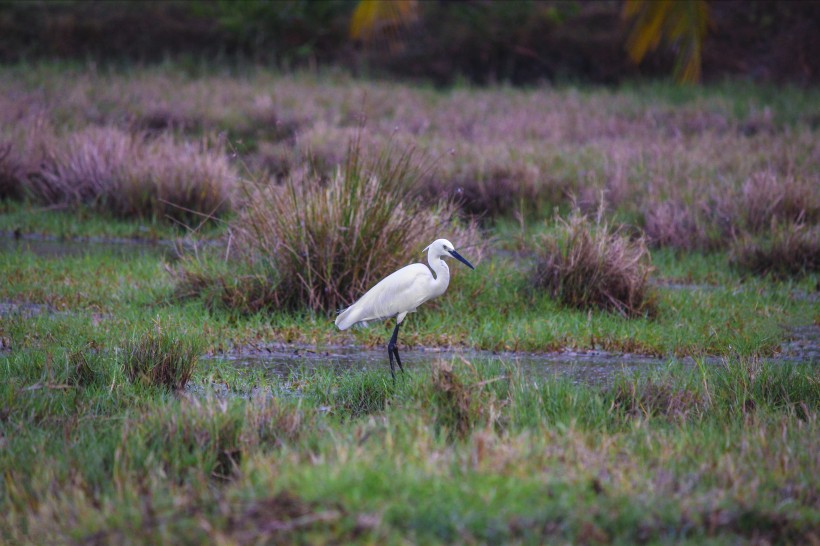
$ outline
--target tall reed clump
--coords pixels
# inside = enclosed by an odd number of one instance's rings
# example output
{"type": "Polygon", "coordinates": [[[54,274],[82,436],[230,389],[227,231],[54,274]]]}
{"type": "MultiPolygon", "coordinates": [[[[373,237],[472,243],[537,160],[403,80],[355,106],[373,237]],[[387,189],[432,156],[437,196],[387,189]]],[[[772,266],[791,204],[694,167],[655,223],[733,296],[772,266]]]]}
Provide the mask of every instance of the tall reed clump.
{"type": "Polygon", "coordinates": [[[746,232],[759,233],[769,230],[778,223],[820,223],[820,192],[818,188],[820,177],[812,181],[791,176],[780,177],[770,171],[763,171],[752,174],[743,184],[740,191],[736,216],[740,218],[746,232]]]}
{"type": "Polygon", "coordinates": [[[644,205],[644,233],[651,244],[658,247],[669,247],[681,250],[712,250],[725,247],[728,240],[728,223],[715,203],[699,203],[688,205],[681,200],[659,201],[652,200],[644,205]]]}
{"type": "Polygon", "coordinates": [[[4,125],[0,120],[0,199],[19,199],[25,196],[29,182],[29,177],[35,176],[39,169],[46,150],[52,148],[54,141],[54,132],[47,120],[40,116],[31,116],[18,119],[10,125],[4,125]]]}
{"type": "Polygon", "coordinates": [[[612,228],[602,219],[603,207],[593,219],[575,210],[567,220],[558,219],[554,235],[545,239],[537,254],[534,283],[537,288],[545,289],[566,305],[582,309],[598,308],[613,311],[625,316],[640,316],[654,313],[654,299],[650,290],[649,277],[653,269],[645,237],[631,238],[625,234],[621,228],[612,228]]]}
{"type": "Polygon", "coordinates": [[[798,276],[820,272],[820,225],[810,226],[804,223],[786,223],[773,225],[769,234],[755,237],[745,235],[735,241],[730,252],[730,264],[739,270],[758,275],[770,275],[776,278],[783,278],[791,276],[798,276]]]}
{"type": "Polygon", "coordinates": [[[13,153],[13,145],[9,142],[0,141],[0,199],[8,199],[6,198],[18,199],[22,197],[24,173],[23,167],[16,157],[13,153]]]}
{"type": "Polygon", "coordinates": [[[183,389],[194,372],[198,359],[202,351],[201,342],[197,337],[184,333],[167,330],[158,319],[143,335],[133,337],[124,344],[124,352],[123,369],[126,376],[133,382],[147,386],[162,387],[173,390],[183,389]]]}
{"type": "Polygon", "coordinates": [[[315,310],[332,311],[350,303],[378,280],[414,258],[424,246],[439,237],[446,237],[460,244],[476,243],[478,238],[475,228],[458,224],[452,205],[444,202],[432,207],[422,206],[416,195],[416,182],[420,173],[412,147],[399,152],[388,146],[373,159],[363,161],[360,141],[357,137],[350,142],[345,163],[328,181],[310,173],[291,174],[281,186],[254,184],[249,193],[246,207],[232,226],[234,256],[252,270],[265,270],[277,288],[268,301],[271,306],[306,307],[315,310]]]}
{"type": "Polygon", "coordinates": [[[228,211],[232,204],[237,177],[222,147],[206,142],[200,143],[178,142],[166,134],[150,140],[146,135],[127,133],[112,127],[88,128],[65,136],[47,153],[41,171],[27,179],[27,192],[44,204],[87,204],[118,216],[187,219],[200,215],[219,215],[228,211]]]}

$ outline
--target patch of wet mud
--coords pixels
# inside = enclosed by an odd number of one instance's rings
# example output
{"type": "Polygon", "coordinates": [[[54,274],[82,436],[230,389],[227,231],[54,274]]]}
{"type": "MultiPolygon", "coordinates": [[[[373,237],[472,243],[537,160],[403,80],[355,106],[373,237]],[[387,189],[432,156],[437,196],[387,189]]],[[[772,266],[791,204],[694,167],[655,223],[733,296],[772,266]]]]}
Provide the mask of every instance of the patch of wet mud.
{"type": "Polygon", "coordinates": [[[782,352],[775,360],[797,361],[815,363],[820,363],[820,326],[814,324],[791,328],[790,335],[790,339],[782,345],[782,352]]]}
{"type": "Polygon", "coordinates": [[[63,311],[59,311],[52,306],[47,304],[27,303],[17,303],[0,301],[0,317],[20,316],[24,318],[30,318],[42,315],[64,315],[68,313],[63,311]]]}

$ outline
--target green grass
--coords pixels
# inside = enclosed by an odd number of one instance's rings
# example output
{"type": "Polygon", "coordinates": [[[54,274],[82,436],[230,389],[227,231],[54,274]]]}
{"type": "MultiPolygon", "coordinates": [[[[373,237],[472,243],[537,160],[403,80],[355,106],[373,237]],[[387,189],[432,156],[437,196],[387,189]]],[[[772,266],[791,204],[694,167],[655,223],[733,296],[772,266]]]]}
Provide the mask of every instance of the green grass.
{"type": "MultiPolygon", "coordinates": [[[[131,384],[118,372],[117,356],[100,357],[101,378],[85,386],[62,390],[30,369],[46,366],[41,351],[5,358],[1,368],[4,448],[0,460],[6,478],[0,498],[7,512],[0,533],[13,542],[126,537],[139,543],[204,540],[207,534],[197,522],[207,518],[211,531],[241,541],[244,532],[286,540],[396,541],[401,537],[424,543],[564,540],[629,542],[733,541],[763,536],[778,543],[809,540],[818,522],[816,462],[820,389],[811,366],[775,366],[734,359],[718,367],[659,371],[650,380],[624,377],[614,387],[587,387],[552,378],[534,384],[508,366],[491,361],[447,365],[470,397],[474,417],[453,437],[449,402],[437,394],[435,377],[422,368],[391,384],[385,371],[302,375],[299,398],[215,398],[206,392],[196,397],[171,398],[164,391],[131,384]],[[656,400],[657,412],[630,411],[630,400],[656,400]],[[687,407],[685,400],[699,400],[697,407],[687,407]]],[[[276,384],[260,385],[276,393],[276,384]]]]}
{"type": "MultiPolygon", "coordinates": [[[[791,179],[813,197],[817,96],[813,90],[774,90],[741,84],[682,89],[660,84],[609,90],[561,88],[417,90],[394,84],[362,82],[337,74],[278,76],[259,69],[239,77],[178,75],[174,66],[105,73],[36,64],[2,69],[7,96],[44,100],[55,131],[69,133],[97,123],[131,131],[130,123],[171,113],[191,126],[168,129],[184,142],[216,130],[247,137],[236,163],[285,157],[297,168],[310,148],[330,168],[362,111],[362,95],[373,132],[362,136],[366,150],[393,134],[399,147],[418,144],[434,158],[441,191],[478,180],[491,189],[475,206],[495,206],[500,216],[486,219],[476,241],[454,241],[477,270],[455,267],[448,292],[405,320],[399,341],[402,352],[427,346],[487,350],[465,359],[418,351],[407,373],[391,380],[387,362],[369,371],[340,371],[319,356],[284,379],[261,366],[247,366],[219,355],[256,352],[279,342],[332,353],[337,345],[384,348],[393,322],[345,332],[334,329],[331,313],[269,306],[263,313],[224,299],[225,290],[183,295],[174,272],[181,264],[163,245],[95,244],[87,240],[173,241],[185,234],[204,277],[225,281],[236,297],[249,299],[274,288],[224,259],[226,238],[237,244],[234,217],[192,233],[165,220],[125,221],[87,207],[47,209],[19,202],[0,202],[0,232],[23,234],[0,245],[0,512],[0,544],[91,543],[374,543],[809,544],[820,541],[819,384],[815,361],[771,360],[795,328],[820,324],[816,301],[817,272],[794,278],[757,277],[731,267],[727,251],[695,252],[651,247],[653,272],[648,287],[656,312],[647,318],[568,308],[531,284],[537,243],[555,235],[555,223],[541,220],[571,210],[570,192],[587,208],[605,186],[611,222],[642,226],[648,204],[670,198],[690,206],[702,199],[717,219],[744,211],[745,201],[733,201],[746,178],[764,173],[773,186],[791,179]],[[550,352],[567,349],[638,353],[660,357],[638,377],[622,373],[603,384],[574,383],[569,377],[524,373],[498,351],[550,352]],[[128,362],[140,347],[150,365],[176,355],[186,386],[131,380],[128,362]],[[62,240],[75,240],[68,252],[59,249],[62,240]],[[474,245],[490,241],[482,258],[474,245]]],[[[6,101],[4,127],[17,139],[17,104],[6,101]]]]}
{"type": "Polygon", "coordinates": [[[83,206],[75,206],[64,209],[38,206],[30,203],[5,200],[0,203],[0,232],[11,233],[18,233],[22,236],[29,235],[61,239],[87,239],[118,240],[123,239],[150,242],[167,241],[183,236],[191,229],[198,229],[199,236],[215,236],[220,230],[220,224],[216,222],[205,222],[201,228],[197,223],[189,226],[185,226],[155,219],[130,220],[108,217],[83,206]]]}
{"type": "Polygon", "coordinates": [[[158,254],[115,254],[106,249],[61,258],[20,251],[2,255],[0,298],[22,306],[0,318],[0,336],[12,351],[0,353],[0,505],[8,515],[0,525],[2,540],[18,543],[79,541],[198,542],[219,535],[240,543],[261,537],[275,541],[391,543],[406,539],[422,543],[481,542],[734,542],[763,537],[774,542],[809,542],[818,523],[816,462],[820,388],[813,365],[764,364],[750,355],[770,353],[784,337],[783,324],[813,321],[814,306],[793,296],[812,281],[744,280],[725,268],[726,256],[658,253],[655,263],[662,281],[697,283],[695,290],[659,286],[659,316],[651,320],[569,310],[528,288],[526,273],[497,258],[457,274],[447,295],[410,318],[403,331],[402,346],[452,344],[484,348],[547,350],[564,347],[625,349],[665,353],[726,354],[725,364],[671,365],[647,378],[623,377],[610,386],[582,386],[560,378],[529,379],[502,359],[445,362],[455,379],[445,381],[423,365],[391,381],[387,367],[371,372],[298,371],[284,383],[260,370],[243,370],[224,360],[202,361],[182,394],[130,381],[124,372],[128,333],[149,330],[159,316],[171,335],[195,331],[210,352],[272,342],[384,344],[388,325],[342,335],[333,330],[330,318],[310,313],[239,314],[175,298],[173,282],[158,254]],[[55,312],[36,312],[27,304],[48,304],[55,312]]]}
{"type": "MultiPolygon", "coordinates": [[[[547,295],[529,287],[527,272],[500,258],[486,260],[474,271],[457,271],[447,293],[410,316],[402,331],[401,346],[461,346],[485,350],[553,351],[565,348],[592,349],[662,355],[771,355],[787,337],[789,325],[812,323],[816,312],[811,301],[794,295],[799,290],[810,291],[815,278],[780,282],[743,278],[725,270],[726,257],[662,254],[656,264],[661,282],[657,287],[657,317],[629,319],[602,311],[582,311],[564,307],[547,295]],[[686,282],[695,286],[665,286],[664,278],[673,283],[686,282]]],[[[3,333],[15,347],[29,343],[34,335],[56,340],[76,338],[78,329],[104,346],[111,345],[111,332],[147,324],[157,316],[166,317],[190,331],[201,331],[207,352],[253,343],[278,341],[316,344],[353,343],[370,346],[383,345],[391,327],[389,323],[343,333],[333,327],[331,317],[315,313],[278,311],[245,315],[198,301],[180,301],[175,298],[173,278],[166,270],[161,254],[112,255],[108,250],[64,257],[40,256],[25,250],[8,254],[0,266],[0,274],[9,281],[0,286],[0,301],[42,305],[61,314],[43,313],[31,320],[14,315],[4,319],[3,333]]]]}

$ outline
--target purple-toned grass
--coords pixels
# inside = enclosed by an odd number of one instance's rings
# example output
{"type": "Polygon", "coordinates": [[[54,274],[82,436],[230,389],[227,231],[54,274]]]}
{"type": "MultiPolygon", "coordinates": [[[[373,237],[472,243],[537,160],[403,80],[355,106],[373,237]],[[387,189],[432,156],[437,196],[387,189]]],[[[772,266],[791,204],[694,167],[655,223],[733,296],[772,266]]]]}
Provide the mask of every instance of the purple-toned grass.
{"type": "Polygon", "coordinates": [[[787,223],[772,226],[769,233],[756,237],[745,235],[737,240],[731,248],[730,262],[740,270],[759,275],[770,275],[777,278],[802,275],[820,272],[820,226],[797,223],[787,223]]]}
{"type": "Polygon", "coordinates": [[[126,77],[79,71],[70,78],[41,69],[36,85],[9,78],[0,85],[0,125],[11,126],[35,112],[45,116],[65,134],[93,125],[142,131],[179,142],[222,131],[254,176],[271,176],[280,181],[290,174],[311,170],[328,180],[344,160],[346,143],[365,119],[368,130],[361,155],[376,153],[387,140],[418,146],[431,160],[431,171],[420,179],[420,194],[434,204],[442,197],[458,201],[465,212],[491,218],[527,213],[548,217],[555,205],[568,205],[575,196],[582,210],[592,210],[602,190],[611,208],[643,219],[652,244],[689,248],[726,248],[735,236],[767,230],[773,216],[779,221],[794,221],[801,210],[805,223],[817,223],[820,140],[809,122],[784,129],[764,108],[753,108],[745,118],[737,115],[732,101],[717,96],[675,105],[661,99],[597,90],[550,89],[465,89],[440,92],[391,83],[359,81],[341,74],[279,76],[261,70],[242,78],[218,75],[190,78],[166,69],[135,70],[126,77]]]}
{"type": "Polygon", "coordinates": [[[219,215],[230,209],[238,176],[221,148],[207,143],[177,142],[168,135],[149,140],[144,135],[127,133],[112,127],[87,129],[67,135],[48,151],[39,172],[26,178],[26,192],[44,204],[87,204],[120,216],[188,218],[195,216],[219,215]]]}
{"type": "Polygon", "coordinates": [[[820,222],[820,192],[815,184],[819,181],[810,182],[807,178],[799,179],[791,176],[781,177],[770,171],[766,171],[752,174],[742,185],[740,195],[740,205],[736,215],[743,218],[748,230],[755,233],[768,229],[773,223],[786,222],[792,223],[803,221],[814,223],[820,222]]]}
{"type": "MultiPolygon", "coordinates": [[[[14,124],[6,127],[5,131],[0,130],[0,199],[8,198],[19,199],[26,195],[30,177],[37,175],[47,150],[53,146],[54,136],[52,127],[42,116],[34,115],[26,115],[26,117],[15,120],[14,124]]],[[[0,129],[5,128],[0,124],[0,129]]]]}

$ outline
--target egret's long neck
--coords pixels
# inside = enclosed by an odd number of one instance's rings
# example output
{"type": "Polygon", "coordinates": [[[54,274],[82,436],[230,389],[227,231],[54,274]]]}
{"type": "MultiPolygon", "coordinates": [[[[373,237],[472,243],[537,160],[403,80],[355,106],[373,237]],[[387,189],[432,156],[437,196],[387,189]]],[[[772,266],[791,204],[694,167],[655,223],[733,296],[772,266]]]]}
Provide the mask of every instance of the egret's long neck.
{"type": "Polygon", "coordinates": [[[432,253],[428,253],[428,262],[429,266],[433,272],[435,277],[434,283],[442,293],[447,288],[450,278],[449,268],[445,261],[439,256],[434,256],[432,253]]]}

